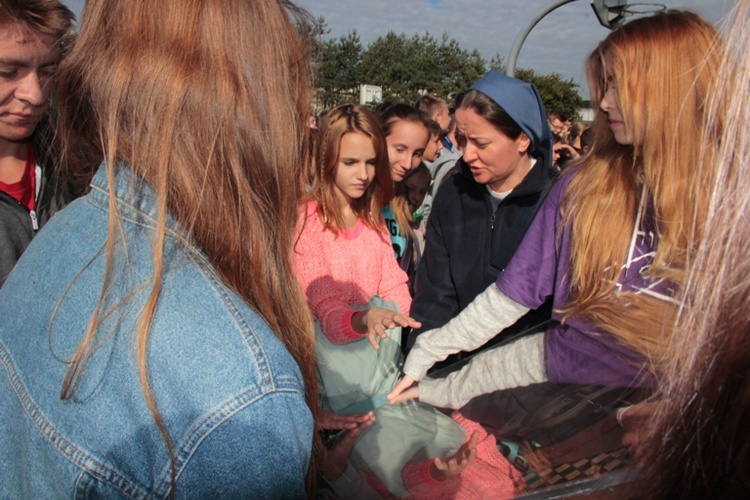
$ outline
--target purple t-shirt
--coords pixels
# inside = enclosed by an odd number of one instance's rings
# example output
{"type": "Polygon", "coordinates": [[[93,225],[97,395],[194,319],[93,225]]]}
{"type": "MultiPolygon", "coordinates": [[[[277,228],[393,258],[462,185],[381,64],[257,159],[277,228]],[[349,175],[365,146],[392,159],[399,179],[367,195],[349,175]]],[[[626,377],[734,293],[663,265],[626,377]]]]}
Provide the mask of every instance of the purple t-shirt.
{"type": "MultiPolygon", "coordinates": [[[[571,231],[570,227],[562,227],[560,209],[561,200],[575,172],[568,172],[552,187],[514,256],[497,281],[498,288],[513,300],[530,309],[537,309],[549,296],[553,296],[553,319],[561,320],[560,315],[555,312],[567,303],[569,296],[566,274],[569,268],[571,231]]],[[[567,318],[565,325],[555,324],[545,332],[547,375],[552,382],[629,386],[652,385],[653,378],[644,367],[644,358],[620,344],[609,334],[597,330],[593,324],[583,318],[567,318]]],[[[656,243],[656,233],[653,226],[652,210],[646,209],[637,228],[616,288],[646,294],[670,301],[673,294],[668,281],[645,278],[643,274],[652,262],[656,243]]],[[[633,228],[622,229],[633,234],[633,228]]]]}

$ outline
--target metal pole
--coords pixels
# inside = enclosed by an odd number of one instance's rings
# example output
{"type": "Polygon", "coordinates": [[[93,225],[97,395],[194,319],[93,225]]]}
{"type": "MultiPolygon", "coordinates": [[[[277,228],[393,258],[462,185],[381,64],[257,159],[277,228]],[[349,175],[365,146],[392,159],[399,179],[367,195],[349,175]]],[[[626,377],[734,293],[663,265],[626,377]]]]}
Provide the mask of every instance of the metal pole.
{"type": "Polygon", "coordinates": [[[515,40],[508,59],[508,64],[506,72],[507,75],[513,77],[515,73],[516,64],[520,50],[528,35],[538,22],[551,12],[561,6],[577,0],[554,0],[548,5],[538,11],[535,15],[524,27],[519,33],[515,40]]]}

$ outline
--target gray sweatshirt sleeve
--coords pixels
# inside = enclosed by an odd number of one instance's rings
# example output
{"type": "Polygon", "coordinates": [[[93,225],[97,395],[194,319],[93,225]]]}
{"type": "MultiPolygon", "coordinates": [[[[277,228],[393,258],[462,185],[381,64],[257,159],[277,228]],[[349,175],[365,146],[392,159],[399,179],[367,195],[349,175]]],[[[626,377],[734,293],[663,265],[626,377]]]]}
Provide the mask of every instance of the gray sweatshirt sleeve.
{"type": "Polygon", "coordinates": [[[417,381],[424,378],[429,368],[434,364],[457,352],[474,350],[484,344],[502,330],[514,323],[529,310],[511,299],[497,288],[494,282],[459,314],[441,328],[425,332],[418,337],[404,364],[404,374],[417,381]]]}
{"type": "Polygon", "coordinates": [[[460,409],[474,397],[495,391],[544,382],[548,380],[546,372],[544,340],[544,331],[523,337],[509,344],[499,346],[475,356],[462,370],[452,373],[443,379],[435,379],[425,378],[419,385],[419,400],[438,407],[460,409]]]}

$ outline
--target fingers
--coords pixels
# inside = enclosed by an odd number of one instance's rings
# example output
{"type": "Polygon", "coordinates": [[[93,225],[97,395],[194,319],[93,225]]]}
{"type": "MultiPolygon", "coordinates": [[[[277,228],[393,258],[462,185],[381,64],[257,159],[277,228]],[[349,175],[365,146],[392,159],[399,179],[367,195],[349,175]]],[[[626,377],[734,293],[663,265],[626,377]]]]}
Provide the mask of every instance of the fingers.
{"type": "Polygon", "coordinates": [[[379,339],[385,339],[388,335],[386,330],[392,329],[398,326],[417,328],[421,327],[421,323],[408,316],[386,309],[376,307],[368,309],[362,316],[356,316],[363,321],[368,338],[368,340],[374,349],[379,349],[379,339]]]}
{"type": "Polygon", "coordinates": [[[360,424],[369,422],[370,423],[374,422],[375,418],[373,412],[360,413],[344,415],[335,413],[321,409],[318,425],[318,430],[349,430],[354,429],[360,424]]]}
{"type": "Polygon", "coordinates": [[[317,430],[339,430],[344,428],[341,424],[343,416],[323,409],[320,409],[318,420],[316,423],[317,430]]]}
{"type": "Polygon", "coordinates": [[[625,433],[621,439],[622,444],[626,447],[631,448],[632,445],[636,444],[638,440],[637,435],[635,432],[627,432],[629,433],[625,433]]]}
{"type": "Polygon", "coordinates": [[[400,315],[398,314],[394,314],[389,316],[383,317],[378,325],[384,329],[391,329],[396,327],[397,323],[397,319],[400,315]]]}
{"type": "Polygon", "coordinates": [[[637,424],[639,420],[645,421],[651,419],[657,410],[660,403],[644,402],[623,409],[620,414],[620,418],[624,426],[626,426],[634,423],[637,424]]]}
{"type": "Polygon", "coordinates": [[[478,432],[473,432],[469,440],[460,447],[455,454],[444,461],[446,468],[442,471],[447,475],[455,475],[459,474],[475,459],[477,454],[478,432]]]}
{"type": "Polygon", "coordinates": [[[468,449],[471,450],[476,451],[476,448],[478,443],[479,433],[476,431],[474,431],[471,436],[469,441],[466,444],[468,449]]]}
{"type": "Polygon", "coordinates": [[[466,457],[467,463],[472,461],[476,458],[477,452],[477,446],[479,437],[479,433],[476,431],[472,433],[471,438],[467,444],[468,445],[466,449],[468,451],[468,455],[466,457]]]}
{"type": "Polygon", "coordinates": [[[643,468],[648,466],[648,461],[643,448],[644,444],[637,433],[633,432],[634,433],[628,433],[623,436],[622,441],[623,445],[627,448],[630,455],[637,466],[643,468]]]}
{"type": "Polygon", "coordinates": [[[461,473],[472,460],[467,457],[458,457],[454,456],[445,459],[438,457],[433,460],[433,465],[439,473],[445,476],[453,476],[461,473]]]}
{"type": "Polygon", "coordinates": [[[379,339],[383,339],[387,338],[387,334],[386,330],[387,326],[384,325],[385,321],[380,321],[382,322],[377,322],[371,326],[368,326],[368,333],[367,331],[368,340],[374,349],[379,349],[379,339]]]}
{"type": "Polygon", "coordinates": [[[398,314],[393,317],[393,321],[399,325],[405,327],[418,328],[422,326],[421,322],[420,322],[409,316],[398,314]]]}
{"type": "Polygon", "coordinates": [[[404,375],[397,383],[392,390],[387,396],[387,398],[390,402],[399,395],[405,390],[410,387],[414,384],[414,379],[406,375],[404,375]]]}
{"type": "Polygon", "coordinates": [[[658,410],[660,402],[643,402],[620,411],[618,416],[624,431],[621,441],[624,446],[628,448],[631,455],[638,466],[642,467],[647,465],[646,453],[647,449],[646,436],[649,428],[649,424],[658,410]]]}
{"type": "Polygon", "coordinates": [[[474,432],[468,441],[462,444],[462,445],[452,457],[457,465],[463,465],[467,464],[475,458],[477,451],[478,433],[474,432]]]}
{"type": "Polygon", "coordinates": [[[346,418],[353,417],[361,421],[356,425],[343,433],[330,449],[325,447],[319,434],[315,432],[315,442],[321,454],[321,469],[325,477],[334,480],[340,477],[346,469],[347,465],[347,461],[353,447],[361,433],[375,422],[375,418],[372,412],[347,416],[341,416],[346,418]]]}
{"type": "Polygon", "coordinates": [[[414,386],[404,391],[398,395],[390,399],[389,398],[389,403],[393,404],[398,403],[412,399],[419,399],[418,387],[414,386]]]}
{"type": "Polygon", "coordinates": [[[360,413],[348,415],[348,417],[356,419],[357,423],[373,423],[376,419],[373,411],[364,413],[360,413]]]}
{"type": "Polygon", "coordinates": [[[387,338],[387,334],[386,329],[391,328],[393,327],[387,326],[386,326],[384,321],[383,323],[378,323],[374,325],[373,326],[367,333],[371,332],[378,337],[383,338],[387,338]]]}
{"type": "Polygon", "coordinates": [[[379,339],[385,339],[388,335],[386,330],[392,329],[398,326],[405,327],[417,328],[421,327],[421,323],[408,316],[403,315],[386,309],[378,308],[372,308],[367,311],[364,321],[366,325],[368,340],[374,349],[379,349],[379,339]]]}
{"type": "Polygon", "coordinates": [[[368,332],[367,337],[369,342],[374,349],[377,350],[379,349],[379,344],[378,339],[379,337],[373,332],[368,332]]]}
{"type": "Polygon", "coordinates": [[[476,458],[479,433],[475,431],[471,436],[469,440],[463,444],[459,448],[452,456],[445,458],[438,457],[433,460],[432,465],[436,473],[432,475],[437,479],[447,476],[453,476],[459,474],[476,458]]]}
{"type": "Polygon", "coordinates": [[[373,308],[368,311],[368,326],[374,327],[382,327],[385,329],[389,329],[394,328],[398,325],[404,327],[420,327],[422,324],[409,316],[390,310],[379,308],[373,308]]]}
{"type": "Polygon", "coordinates": [[[350,452],[357,439],[362,433],[366,429],[374,423],[375,419],[373,419],[362,422],[354,427],[354,428],[348,431],[344,437],[340,439],[336,446],[336,448],[340,449],[348,455],[350,452]]]}
{"type": "Polygon", "coordinates": [[[375,420],[373,412],[364,413],[345,415],[336,415],[336,419],[335,423],[336,425],[335,429],[354,429],[363,423],[370,423],[375,420]]]}

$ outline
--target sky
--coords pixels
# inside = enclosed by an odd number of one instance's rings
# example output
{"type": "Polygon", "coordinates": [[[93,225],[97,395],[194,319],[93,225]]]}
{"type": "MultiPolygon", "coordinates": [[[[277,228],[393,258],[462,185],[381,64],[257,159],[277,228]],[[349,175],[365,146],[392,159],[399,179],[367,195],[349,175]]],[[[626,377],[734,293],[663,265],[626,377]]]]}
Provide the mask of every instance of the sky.
{"type": "MultiPolygon", "coordinates": [[[[356,29],[364,46],[391,31],[413,35],[428,32],[438,40],[445,33],[467,50],[477,49],[487,62],[497,53],[506,61],[515,39],[522,27],[542,9],[554,2],[547,0],[295,0],[298,5],[306,9],[315,17],[324,17],[331,32],[326,38],[338,38],[356,29]]],[[[586,57],[610,31],[600,25],[590,5],[590,0],[578,0],[560,7],[549,14],[536,25],[527,38],[520,52],[517,67],[530,68],[541,74],[556,72],[580,85],[580,95],[588,100],[583,64],[586,57]]],[[[698,13],[720,27],[732,6],[732,0],[654,0],[669,8],[688,9],[698,13]]],[[[79,18],[85,0],[63,0],[79,18]]],[[[650,9],[643,3],[649,0],[629,0],[631,8],[650,9]]]]}

